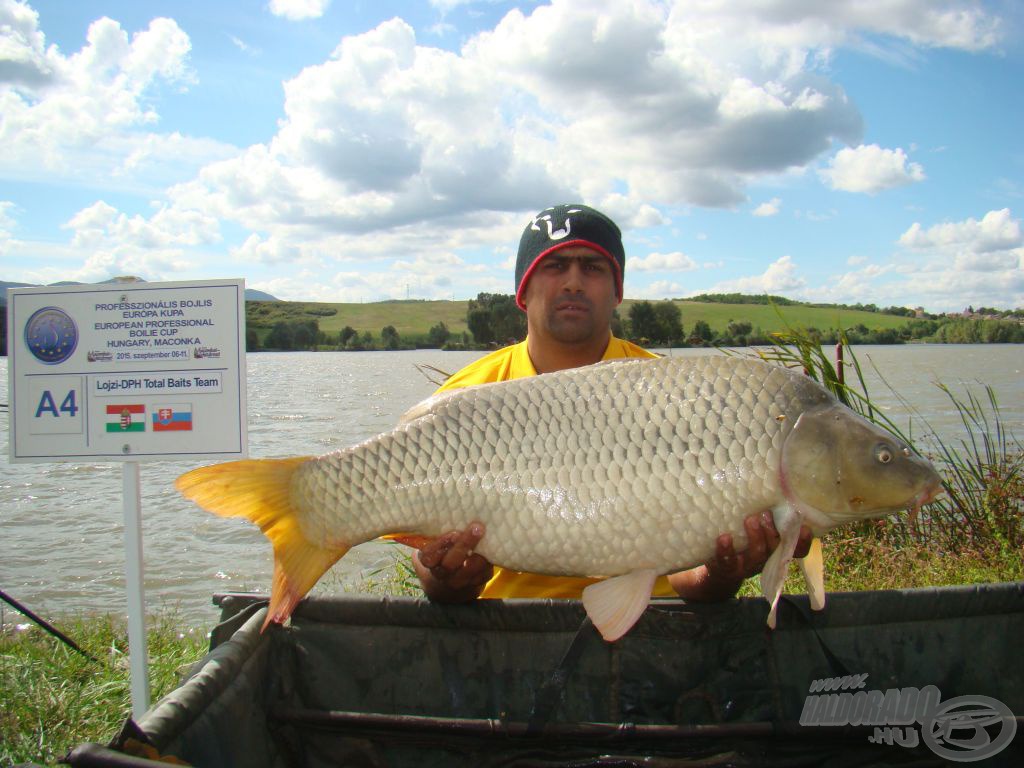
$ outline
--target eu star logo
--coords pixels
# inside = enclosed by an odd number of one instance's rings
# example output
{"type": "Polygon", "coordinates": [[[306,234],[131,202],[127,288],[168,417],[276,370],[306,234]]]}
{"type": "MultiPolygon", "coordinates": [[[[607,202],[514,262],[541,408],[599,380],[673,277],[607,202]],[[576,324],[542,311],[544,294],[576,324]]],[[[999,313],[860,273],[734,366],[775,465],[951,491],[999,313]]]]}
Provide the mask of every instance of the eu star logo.
{"type": "Polygon", "coordinates": [[[78,333],[76,325],[71,317],[61,309],[54,307],[45,307],[32,314],[25,326],[24,337],[26,345],[35,357],[43,363],[56,364],[67,360],[73,353],[77,345],[78,333]]]}

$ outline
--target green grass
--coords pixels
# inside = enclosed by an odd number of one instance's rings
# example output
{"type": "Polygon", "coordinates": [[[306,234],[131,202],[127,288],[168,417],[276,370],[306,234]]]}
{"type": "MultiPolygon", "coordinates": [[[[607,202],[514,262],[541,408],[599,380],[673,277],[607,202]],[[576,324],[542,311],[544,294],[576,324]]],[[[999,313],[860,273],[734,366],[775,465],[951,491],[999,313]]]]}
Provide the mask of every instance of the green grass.
{"type": "Polygon", "coordinates": [[[270,327],[279,320],[316,319],[320,330],[329,334],[336,334],[349,325],[361,334],[368,331],[377,337],[384,326],[393,325],[401,337],[425,336],[432,327],[443,321],[450,332],[460,334],[468,329],[466,322],[467,301],[396,301],[359,304],[340,303],[284,302],[247,302],[247,324],[270,327]],[[330,310],[336,310],[332,315],[320,314],[330,310]]]}
{"type": "MultiPolygon", "coordinates": [[[[60,629],[97,661],[90,660],[34,626],[19,631],[7,626],[0,634],[0,767],[29,761],[52,766],[73,747],[87,741],[106,743],[115,736],[131,712],[127,631],[123,622],[109,616],[73,618],[60,623],[60,629]]],[[[208,642],[204,632],[182,629],[178,615],[168,613],[149,618],[148,645],[151,693],[154,702],[178,685],[180,670],[204,655],[208,642]]],[[[9,620],[13,614],[7,610],[4,617],[9,620]]]]}
{"type": "MultiPolygon", "coordinates": [[[[127,630],[124,621],[111,616],[79,616],[57,621],[56,626],[95,660],[78,653],[26,620],[27,629],[14,629],[14,623],[21,615],[9,609],[4,611],[5,626],[0,631],[0,767],[29,762],[56,766],[58,760],[74,747],[85,742],[107,743],[115,737],[131,713],[130,681],[127,630]]],[[[209,640],[206,632],[188,628],[176,613],[166,612],[149,616],[147,629],[151,698],[154,703],[175,688],[190,665],[206,655],[209,640]]],[[[372,573],[354,589],[341,586],[341,580],[331,570],[316,587],[319,593],[346,591],[385,595],[423,596],[405,548],[395,545],[391,564],[372,573]]]]}
{"type": "MultiPolygon", "coordinates": [[[[913,319],[902,316],[862,311],[804,306],[778,306],[754,304],[728,304],[682,301],[674,301],[680,308],[684,330],[690,330],[697,321],[703,320],[716,332],[724,332],[730,322],[750,322],[755,329],[760,327],[766,334],[784,330],[787,326],[810,327],[821,329],[842,329],[862,324],[871,330],[894,328],[901,328],[913,319]]],[[[628,317],[629,308],[635,301],[626,299],[619,310],[621,316],[628,317]]]]}

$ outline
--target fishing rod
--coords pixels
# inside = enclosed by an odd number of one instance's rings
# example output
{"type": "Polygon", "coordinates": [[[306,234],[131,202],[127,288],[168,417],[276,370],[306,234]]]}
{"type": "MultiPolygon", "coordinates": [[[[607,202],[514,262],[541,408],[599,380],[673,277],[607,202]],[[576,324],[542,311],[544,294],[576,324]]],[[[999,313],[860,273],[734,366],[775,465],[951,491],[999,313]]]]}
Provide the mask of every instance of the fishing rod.
{"type": "Polygon", "coordinates": [[[2,590],[0,590],[0,599],[12,606],[14,609],[26,616],[50,634],[58,639],[82,655],[94,662],[99,663],[97,659],[77,645],[74,641],[55,627],[2,590]]]}

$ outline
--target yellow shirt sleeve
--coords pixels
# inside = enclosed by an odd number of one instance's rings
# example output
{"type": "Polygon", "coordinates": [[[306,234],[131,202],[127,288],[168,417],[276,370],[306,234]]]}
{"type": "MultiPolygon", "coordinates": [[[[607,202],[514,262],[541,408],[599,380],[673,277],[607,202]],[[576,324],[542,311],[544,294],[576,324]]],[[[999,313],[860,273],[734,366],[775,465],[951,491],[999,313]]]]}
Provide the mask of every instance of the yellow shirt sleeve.
{"type": "MultiPolygon", "coordinates": [[[[480,598],[580,598],[583,588],[599,579],[560,577],[514,571],[496,566],[494,576],[483,588],[480,598]]],[[[495,351],[466,366],[451,376],[436,393],[481,384],[522,378],[538,375],[528,354],[527,340],[495,351]]],[[[610,340],[602,359],[607,360],[630,358],[654,358],[659,356],[641,347],[613,336],[610,340]]],[[[658,597],[672,596],[676,594],[665,577],[660,577],[656,582],[653,594],[658,597]]]]}
{"type": "Polygon", "coordinates": [[[496,350],[467,365],[449,377],[435,393],[482,384],[528,377],[537,375],[527,350],[527,341],[496,350]]]}

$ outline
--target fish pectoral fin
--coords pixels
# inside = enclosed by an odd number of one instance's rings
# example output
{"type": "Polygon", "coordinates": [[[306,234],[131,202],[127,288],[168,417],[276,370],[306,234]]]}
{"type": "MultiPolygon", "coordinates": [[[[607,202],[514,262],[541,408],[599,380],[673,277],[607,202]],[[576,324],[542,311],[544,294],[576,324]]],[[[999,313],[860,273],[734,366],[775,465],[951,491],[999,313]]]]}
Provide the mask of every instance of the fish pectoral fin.
{"type": "Polygon", "coordinates": [[[654,569],[641,569],[597,582],[586,587],[582,593],[582,601],[587,614],[604,639],[609,642],[617,640],[630,630],[649,604],[657,573],[654,569]]]}
{"type": "Polygon", "coordinates": [[[823,609],[825,605],[824,572],[822,544],[820,538],[814,537],[807,555],[799,560],[800,567],[804,577],[812,610],[819,611],[823,609]]]}
{"type": "Polygon", "coordinates": [[[776,509],[775,526],[780,535],[780,542],[767,561],[762,571],[760,581],[762,593],[771,605],[766,625],[775,629],[777,608],[788,570],[788,565],[792,560],[798,543],[801,525],[801,518],[798,512],[790,506],[784,509],[776,509]]]}

